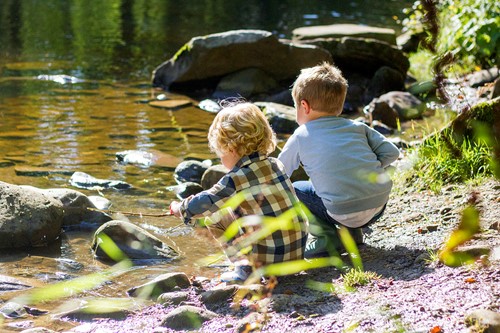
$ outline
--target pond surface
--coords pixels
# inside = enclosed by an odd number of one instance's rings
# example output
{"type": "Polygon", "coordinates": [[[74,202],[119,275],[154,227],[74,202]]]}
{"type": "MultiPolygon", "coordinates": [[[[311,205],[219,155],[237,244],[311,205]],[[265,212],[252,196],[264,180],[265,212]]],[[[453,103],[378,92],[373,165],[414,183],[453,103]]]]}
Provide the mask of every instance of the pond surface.
{"type": "MultiPolygon", "coordinates": [[[[99,0],[1,0],[0,5],[0,180],[8,183],[46,188],[72,188],[89,195],[102,195],[113,203],[112,210],[153,214],[165,212],[175,194],[167,190],[167,186],[175,185],[172,168],[144,167],[120,164],[114,154],[124,150],[157,150],[179,158],[215,159],[214,155],[208,152],[206,135],[214,115],[196,108],[196,101],[190,106],[172,110],[152,107],[146,103],[162,92],[151,89],[150,78],[153,68],[172,56],[190,37],[235,29],[261,29],[271,31],[281,37],[290,38],[293,29],[301,26],[340,23],[358,23],[400,29],[394,16],[402,17],[401,10],[413,1],[360,1],[233,1],[99,0]],[[122,191],[112,190],[90,191],[70,187],[69,178],[74,171],[81,171],[98,178],[121,180],[133,185],[134,190],[122,191]],[[69,75],[79,80],[73,83],[53,82],[39,75],[69,75]]],[[[67,230],[58,242],[46,248],[0,252],[0,274],[25,279],[34,284],[44,284],[64,280],[101,270],[108,265],[95,260],[89,247],[93,230],[67,230]]],[[[120,278],[111,285],[100,289],[96,294],[102,296],[123,296],[128,287],[139,284],[160,273],[172,271],[183,271],[190,275],[216,276],[220,269],[196,266],[196,260],[218,250],[216,244],[205,235],[182,226],[177,218],[130,217],[131,221],[151,232],[180,251],[182,259],[167,263],[151,263],[120,278]]],[[[2,299],[8,299],[13,295],[5,294],[2,299]]],[[[170,95],[173,99],[187,97],[170,95]]]]}

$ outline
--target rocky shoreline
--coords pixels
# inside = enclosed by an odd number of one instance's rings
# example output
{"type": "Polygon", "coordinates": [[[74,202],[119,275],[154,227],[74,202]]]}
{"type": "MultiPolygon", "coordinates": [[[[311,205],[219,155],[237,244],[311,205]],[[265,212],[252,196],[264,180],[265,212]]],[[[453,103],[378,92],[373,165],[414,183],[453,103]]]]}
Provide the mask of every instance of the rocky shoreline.
{"type": "MultiPolygon", "coordinates": [[[[355,291],[345,291],[342,275],[336,268],[318,269],[279,279],[276,287],[258,301],[245,301],[239,310],[232,309],[231,297],[222,297],[219,302],[203,307],[212,309],[218,315],[204,323],[199,330],[205,332],[241,332],[251,328],[258,328],[265,332],[304,332],[308,331],[325,332],[353,331],[358,332],[469,332],[481,326],[489,326],[491,332],[499,331],[500,307],[500,236],[498,222],[500,218],[500,182],[491,178],[478,186],[464,185],[455,185],[444,188],[441,193],[417,192],[412,189],[401,189],[403,193],[394,192],[384,217],[372,229],[360,251],[365,269],[381,276],[367,285],[357,287],[355,291]],[[439,248],[459,222],[461,213],[473,191],[479,194],[482,232],[463,247],[479,252],[484,251],[491,253],[487,259],[480,259],[474,265],[455,268],[448,267],[433,259],[431,254],[439,248]],[[334,292],[315,291],[306,287],[308,280],[334,284],[334,292]],[[437,224],[437,229],[428,227],[437,224]]],[[[98,325],[113,332],[119,326],[123,333],[130,323],[130,332],[156,318],[159,326],[148,327],[153,332],[171,332],[160,323],[177,306],[171,305],[164,308],[153,307],[122,322],[106,321],[98,325]]],[[[219,285],[220,291],[221,295],[227,294],[228,287],[219,285]]],[[[196,305],[196,297],[190,301],[196,305]]]]}
{"type": "MultiPolygon", "coordinates": [[[[66,328],[65,332],[174,332],[180,330],[196,330],[202,332],[243,332],[258,328],[265,332],[304,332],[308,331],[337,332],[348,330],[355,332],[472,332],[482,325],[490,326],[491,332],[500,329],[498,324],[500,305],[500,235],[498,222],[500,218],[500,181],[488,179],[478,185],[450,185],[437,194],[412,188],[395,187],[384,217],[366,232],[366,244],[360,246],[360,254],[365,270],[376,273],[378,278],[352,291],[345,290],[342,273],[333,267],[312,270],[274,280],[267,280],[266,284],[245,286],[229,285],[200,277],[188,277],[182,273],[168,273],[128,291],[130,296],[137,296],[139,291],[154,282],[163,281],[145,304],[138,298],[133,308],[92,315],[86,312],[85,299],[79,300],[80,307],[65,313],[46,313],[7,303],[2,305],[0,312],[6,315],[10,309],[9,319],[5,319],[4,327],[12,327],[30,317],[49,316],[66,328]],[[476,196],[481,214],[481,233],[462,247],[475,253],[490,253],[480,258],[472,265],[453,268],[439,263],[434,255],[460,221],[461,213],[472,195],[476,196]],[[234,294],[243,289],[254,297],[242,301],[239,308],[234,307],[234,294]],[[330,291],[319,291],[310,288],[311,282],[332,284],[330,291]]],[[[38,331],[34,328],[25,332],[52,332],[47,329],[38,331]]],[[[342,259],[349,265],[349,259],[343,254],[342,259]]]]}

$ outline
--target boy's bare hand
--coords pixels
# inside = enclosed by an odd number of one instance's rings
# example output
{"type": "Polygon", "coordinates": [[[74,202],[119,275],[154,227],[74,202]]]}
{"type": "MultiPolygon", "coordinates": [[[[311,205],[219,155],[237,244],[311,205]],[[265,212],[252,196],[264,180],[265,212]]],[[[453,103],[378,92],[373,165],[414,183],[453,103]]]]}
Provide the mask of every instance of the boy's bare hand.
{"type": "Polygon", "coordinates": [[[170,205],[170,213],[175,216],[180,218],[181,216],[179,208],[180,208],[181,203],[177,201],[172,201],[170,205]]]}

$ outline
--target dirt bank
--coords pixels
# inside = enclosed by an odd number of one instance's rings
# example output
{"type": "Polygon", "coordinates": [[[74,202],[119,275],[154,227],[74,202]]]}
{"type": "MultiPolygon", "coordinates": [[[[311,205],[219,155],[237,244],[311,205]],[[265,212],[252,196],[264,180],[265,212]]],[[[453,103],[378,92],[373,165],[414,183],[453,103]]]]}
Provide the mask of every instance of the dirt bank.
{"type": "MultiPolygon", "coordinates": [[[[345,290],[340,272],[334,268],[323,268],[280,279],[271,296],[259,303],[261,312],[255,312],[255,305],[248,301],[237,311],[231,308],[229,302],[214,310],[219,316],[203,324],[200,332],[234,332],[242,329],[242,322],[249,321],[265,332],[479,332],[478,326],[470,327],[471,323],[467,318],[474,310],[485,309],[500,312],[500,233],[494,223],[500,221],[500,182],[491,179],[480,185],[455,185],[446,187],[438,194],[427,192],[417,192],[411,188],[395,188],[384,217],[372,228],[366,238],[366,244],[359,247],[365,270],[377,273],[381,277],[353,291],[345,290]],[[436,262],[430,254],[442,245],[450,233],[459,223],[462,211],[472,193],[478,197],[483,232],[465,245],[481,249],[490,249],[492,253],[489,258],[466,267],[452,268],[436,262]],[[306,287],[307,281],[333,283],[334,292],[316,291],[306,287]]],[[[155,306],[123,321],[107,321],[87,326],[85,332],[138,332],[171,332],[159,326],[164,316],[173,309],[155,306]]]]}

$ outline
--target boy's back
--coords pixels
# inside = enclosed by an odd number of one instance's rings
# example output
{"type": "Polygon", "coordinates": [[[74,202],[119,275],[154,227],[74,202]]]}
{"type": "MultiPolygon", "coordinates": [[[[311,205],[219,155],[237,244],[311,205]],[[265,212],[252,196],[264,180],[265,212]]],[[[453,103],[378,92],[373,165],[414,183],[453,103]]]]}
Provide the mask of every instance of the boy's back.
{"type": "Polygon", "coordinates": [[[324,204],[328,211],[334,214],[345,214],[377,207],[384,205],[388,198],[392,185],[391,179],[384,176],[384,168],[396,159],[400,152],[395,151],[392,144],[388,145],[383,136],[364,124],[339,117],[331,116],[321,118],[308,122],[297,129],[292,137],[288,140],[279,157],[290,174],[302,163],[304,169],[310,178],[318,196],[322,198],[324,204]]]}

